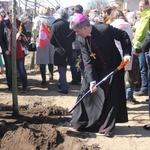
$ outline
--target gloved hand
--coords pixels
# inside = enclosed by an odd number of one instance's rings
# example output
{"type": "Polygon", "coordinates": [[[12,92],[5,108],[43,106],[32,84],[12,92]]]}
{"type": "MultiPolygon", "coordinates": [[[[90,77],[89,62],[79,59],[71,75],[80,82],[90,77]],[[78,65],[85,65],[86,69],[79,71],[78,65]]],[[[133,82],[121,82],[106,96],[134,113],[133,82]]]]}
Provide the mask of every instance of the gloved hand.
{"type": "Polygon", "coordinates": [[[124,61],[128,60],[131,61],[132,57],[129,55],[125,55],[123,58],[124,61]]]}
{"type": "Polygon", "coordinates": [[[90,89],[91,93],[93,93],[97,91],[96,82],[97,81],[94,81],[90,82],[90,89]]]}
{"type": "Polygon", "coordinates": [[[128,62],[125,67],[124,67],[126,71],[129,70],[133,69],[132,68],[132,60],[131,62],[132,58],[130,55],[125,55],[123,58],[123,59],[126,63],[127,60],[128,62]]]}

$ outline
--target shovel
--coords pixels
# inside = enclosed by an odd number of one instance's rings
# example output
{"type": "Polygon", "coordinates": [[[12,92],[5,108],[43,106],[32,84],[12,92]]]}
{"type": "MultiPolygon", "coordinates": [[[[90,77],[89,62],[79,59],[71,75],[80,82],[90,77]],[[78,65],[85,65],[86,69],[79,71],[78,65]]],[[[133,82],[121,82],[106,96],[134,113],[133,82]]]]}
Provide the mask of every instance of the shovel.
{"type": "MultiPolygon", "coordinates": [[[[109,73],[109,74],[96,84],[96,87],[100,85],[108,79],[117,72],[126,66],[129,61],[129,59],[125,60],[122,60],[119,66],[113,71],[109,73]]],[[[78,103],[82,103],[81,102],[85,97],[86,95],[90,93],[90,90],[88,90],[76,103],[73,107],[73,108],[68,111],[70,113],[80,104],[78,103]]]]}

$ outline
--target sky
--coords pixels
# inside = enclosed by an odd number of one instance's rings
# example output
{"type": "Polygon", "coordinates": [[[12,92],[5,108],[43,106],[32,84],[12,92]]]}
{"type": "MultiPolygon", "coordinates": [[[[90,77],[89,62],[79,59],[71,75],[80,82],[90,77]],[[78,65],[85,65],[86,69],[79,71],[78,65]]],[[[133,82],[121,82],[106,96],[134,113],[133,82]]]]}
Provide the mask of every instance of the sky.
{"type": "MultiPolygon", "coordinates": [[[[90,5],[92,1],[95,1],[93,0],[37,0],[35,1],[40,2],[40,4],[43,2],[47,2],[50,7],[54,7],[58,6],[58,2],[60,5],[61,6],[65,8],[69,6],[71,6],[79,4],[83,6],[84,10],[88,10],[89,8],[89,3],[90,5]]],[[[24,11],[25,7],[25,1],[27,2],[28,1],[28,4],[30,4],[34,3],[35,0],[19,0],[15,0],[19,3],[20,1],[20,5],[23,9],[24,11]]],[[[103,1],[107,1],[106,0],[103,0],[103,1]]],[[[108,1],[109,1],[111,0],[107,0],[108,1]]],[[[4,0],[0,0],[2,1],[4,0]]]]}
{"type": "MultiPolygon", "coordinates": [[[[95,0],[37,0],[35,1],[40,1],[42,4],[42,2],[46,2],[49,1],[48,5],[49,3],[49,6],[51,2],[52,5],[49,7],[55,7],[59,4],[57,3],[60,3],[60,6],[65,7],[63,8],[70,6],[79,4],[83,6],[84,10],[88,10],[89,8],[89,4],[93,1],[95,0]]],[[[25,7],[25,1],[29,1],[29,3],[30,5],[32,1],[32,3],[36,0],[15,0],[19,3],[20,1],[20,5],[23,9],[24,11],[25,7]]],[[[1,1],[11,1],[9,0],[0,0],[1,1]]],[[[107,0],[108,2],[111,0],[107,0]]]]}
{"type": "MultiPolygon", "coordinates": [[[[66,7],[79,4],[83,6],[84,9],[88,9],[88,4],[92,1],[90,0],[38,0],[36,1],[40,1],[42,2],[40,3],[49,1],[48,5],[49,4],[51,3],[52,5],[49,7],[53,7],[58,5],[59,2],[60,4],[60,6],[65,7],[66,7]]],[[[25,4],[25,1],[33,1],[34,3],[34,0],[17,0],[17,2],[21,1],[20,2],[21,7],[25,7],[23,5],[24,2],[25,4]]]]}
{"type": "MultiPolygon", "coordinates": [[[[56,0],[61,3],[59,4],[62,5],[64,7],[75,5],[80,4],[81,5],[86,9],[88,7],[88,3],[92,2],[90,1],[92,0],[56,0]]],[[[51,2],[54,1],[55,3],[55,0],[51,0],[51,2]]]]}

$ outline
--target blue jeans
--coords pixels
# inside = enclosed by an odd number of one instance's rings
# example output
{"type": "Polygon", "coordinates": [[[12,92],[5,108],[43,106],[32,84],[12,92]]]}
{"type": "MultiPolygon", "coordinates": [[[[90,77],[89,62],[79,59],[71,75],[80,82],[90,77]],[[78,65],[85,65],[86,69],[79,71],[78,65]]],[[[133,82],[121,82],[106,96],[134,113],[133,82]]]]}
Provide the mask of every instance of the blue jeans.
{"type": "MultiPolygon", "coordinates": [[[[148,89],[149,101],[149,115],[150,113],[150,65],[149,68],[148,73],[149,71],[148,76],[148,89]]],[[[149,59],[150,59],[150,58],[149,57],[149,59]]]]}
{"type": "Polygon", "coordinates": [[[127,87],[126,90],[126,100],[134,98],[133,97],[134,88],[133,87],[131,88],[132,87],[127,87]]]}
{"type": "Polygon", "coordinates": [[[58,66],[59,80],[58,82],[60,86],[63,91],[68,91],[67,83],[66,76],[67,66],[58,66]]]}
{"type": "Polygon", "coordinates": [[[4,51],[3,54],[3,56],[6,70],[6,76],[7,84],[9,88],[12,88],[12,64],[11,55],[6,55],[4,51]]]}
{"type": "Polygon", "coordinates": [[[150,113],[150,52],[148,52],[146,53],[146,57],[148,68],[148,89],[149,103],[149,115],[150,113]]]}
{"type": "Polygon", "coordinates": [[[81,71],[76,67],[76,63],[78,56],[79,54],[80,56],[80,50],[73,49],[72,52],[71,65],[70,66],[72,77],[72,81],[76,83],[82,82],[81,81],[81,71]]]}
{"type": "Polygon", "coordinates": [[[22,85],[25,89],[27,86],[27,75],[26,70],[24,64],[24,60],[20,61],[17,61],[17,68],[19,72],[22,84],[22,85]]]}
{"type": "Polygon", "coordinates": [[[148,77],[147,79],[148,74],[148,70],[146,61],[145,52],[142,52],[139,57],[139,61],[140,69],[142,84],[141,82],[141,90],[144,91],[144,90],[148,90],[148,77]]]}

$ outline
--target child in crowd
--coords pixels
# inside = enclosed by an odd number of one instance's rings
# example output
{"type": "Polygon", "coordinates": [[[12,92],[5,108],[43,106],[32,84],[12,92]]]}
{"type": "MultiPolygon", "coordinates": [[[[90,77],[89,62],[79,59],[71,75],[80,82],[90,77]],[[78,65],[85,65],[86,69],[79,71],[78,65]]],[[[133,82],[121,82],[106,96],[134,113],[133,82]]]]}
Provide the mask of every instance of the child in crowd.
{"type": "Polygon", "coordinates": [[[136,101],[136,100],[133,96],[135,86],[139,83],[139,78],[140,74],[139,67],[139,63],[138,56],[137,56],[133,54],[132,60],[133,59],[132,65],[132,69],[130,70],[125,71],[125,77],[126,93],[126,98],[128,103],[134,104],[138,104],[140,102],[136,101]]]}

